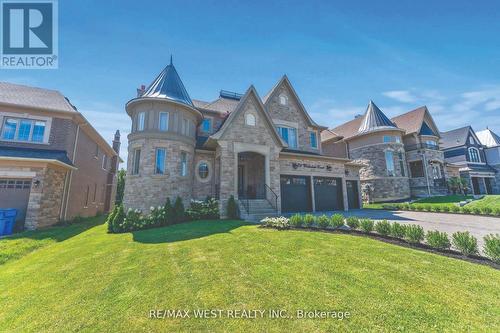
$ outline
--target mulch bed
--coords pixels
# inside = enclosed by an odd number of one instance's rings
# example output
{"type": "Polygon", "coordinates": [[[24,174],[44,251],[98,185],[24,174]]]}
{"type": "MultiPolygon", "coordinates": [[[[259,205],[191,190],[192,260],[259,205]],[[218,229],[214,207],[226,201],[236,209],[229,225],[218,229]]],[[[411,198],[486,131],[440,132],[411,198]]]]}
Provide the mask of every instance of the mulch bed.
{"type": "Polygon", "coordinates": [[[434,248],[426,244],[420,243],[411,243],[403,239],[372,233],[366,233],[359,230],[341,229],[323,229],[311,227],[305,227],[301,228],[291,227],[287,229],[278,229],[274,227],[269,227],[262,225],[259,227],[281,230],[296,230],[314,232],[321,232],[337,234],[349,234],[374,239],[396,245],[441,255],[452,258],[478,264],[486,265],[496,269],[500,270],[500,264],[498,264],[486,257],[477,255],[465,256],[460,252],[453,250],[442,250],[434,248]]]}

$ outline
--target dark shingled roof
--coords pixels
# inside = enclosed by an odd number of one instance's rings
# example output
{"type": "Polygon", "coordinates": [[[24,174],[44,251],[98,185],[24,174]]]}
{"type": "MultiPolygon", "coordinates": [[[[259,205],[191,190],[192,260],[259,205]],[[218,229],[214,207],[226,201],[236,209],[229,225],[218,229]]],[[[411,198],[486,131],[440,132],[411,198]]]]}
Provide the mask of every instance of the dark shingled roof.
{"type": "Polygon", "coordinates": [[[461,146],[466,144],[467,137],[469,132],[472,128],[470,126],[466,126],[461,128],[456,129],[445,132],[441,132],[441,142],[440,146],[444,149],[461,146]]]}
{"type": "Polygon", "coordinates": [[[321,154],[314,152],[300,150],[284,148],[283,150],[282,148],[282,152],[296,153],[301,154],[312,155],[317,156],[321,156],[321,154]]]}
{"type": "Polygon", "coordinates": [[[68,157],[66,151],[60,150],[39,149],[2,146],[0,144],[0,157],[26,158],[42,159],[55,160],[59,161],[70,166],[74,166],[71,161],[68,157]]]}

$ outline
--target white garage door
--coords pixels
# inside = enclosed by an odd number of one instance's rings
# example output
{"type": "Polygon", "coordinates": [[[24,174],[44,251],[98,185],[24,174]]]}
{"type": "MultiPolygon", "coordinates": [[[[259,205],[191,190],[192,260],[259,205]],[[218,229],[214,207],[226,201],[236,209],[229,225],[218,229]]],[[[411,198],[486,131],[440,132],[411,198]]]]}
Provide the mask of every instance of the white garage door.
{"type": "Polygon", "coordinates": [[[31,179],[10,179],[0,178],[0,209],[14,208],[18,210],[16,221],[24,221],[30,193],[31,185],[31,179]]]}

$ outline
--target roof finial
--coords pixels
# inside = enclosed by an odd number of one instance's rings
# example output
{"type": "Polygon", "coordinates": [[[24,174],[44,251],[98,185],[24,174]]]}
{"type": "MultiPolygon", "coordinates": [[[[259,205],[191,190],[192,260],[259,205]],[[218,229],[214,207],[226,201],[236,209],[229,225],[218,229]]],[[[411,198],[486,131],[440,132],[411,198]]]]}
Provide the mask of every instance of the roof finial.
{"type": "Polygon", "coordinates": [[[173,65],[173,58],[171,53],[170,60],[170,65],[173,65]]]}

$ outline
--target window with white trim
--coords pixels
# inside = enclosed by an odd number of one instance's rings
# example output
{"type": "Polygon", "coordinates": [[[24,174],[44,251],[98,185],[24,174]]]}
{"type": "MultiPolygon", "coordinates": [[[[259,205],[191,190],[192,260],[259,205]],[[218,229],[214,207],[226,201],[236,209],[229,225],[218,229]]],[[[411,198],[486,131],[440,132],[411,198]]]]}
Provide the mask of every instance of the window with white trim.
{"type": "Polygon", "coordinates": [[[187,176],[187,153],[185,152],[181,152],[181,176],[187,176]]]}
{"type": "Polygon", "coordinates": [[[245,124],[251,126],[255,126],[256,124],[256,119],[254,114],[248,113],[245,116],[245,124]]]}
{"type": "Polygon", "coordinates": [[[46,123],[45,121],[31,119],[21,118],[13,118],[9,117],[5,119],[2,128],[2,133],[1,138],[4,140],[20,141],[33,142],[44,142],[46,123]]]}
{"type": "Polygon", "coordinates": [[[474,147],[470,147],[468,150],[469,152],[469,156],[470,162],[474,162],[479,163],[481,162],[480,154],[478,149],[474,147]]]}
{"type": "Polygon", "coordinates": [[[168,131],[169,123],[169,113],[167,112],[160,112],[159,115],[159,130],[162,131],[168,131]]]}
{"type": "Polygon", "coordinates": [[[137,131],[143,131],[145,128],[145,112],[141,112],[138,114],[137,123],[137,131]]]}
{"type": "Polygon", "coordinates": [[[157,148],[155,154],[156,158],[155,159],[155,173],[158,174],[165,174],[166,166],[165,168],[166,162],[166,149],[164,148],[157,148]]]}
{"type": "Polygon", "coordinates": [[[386,167],[388,176],[395,176],[394,159],[393,155],[393,151],[387,150],[385,153],[386,167]]]}
{"type": "Polygon", "coordinates": [[[287,99],[286,95],[282,94],[280,95],[279,96],[279,104],[284,106],[287,105],[287,99]]]}
{"type": "Polygon", "coordinates": [[[298,145],[297,140],[297,129],[295,128],[279,126],[277,128],[280,135],[283,140],[288,144],[289,148],[297,148],[298,145]]]}

